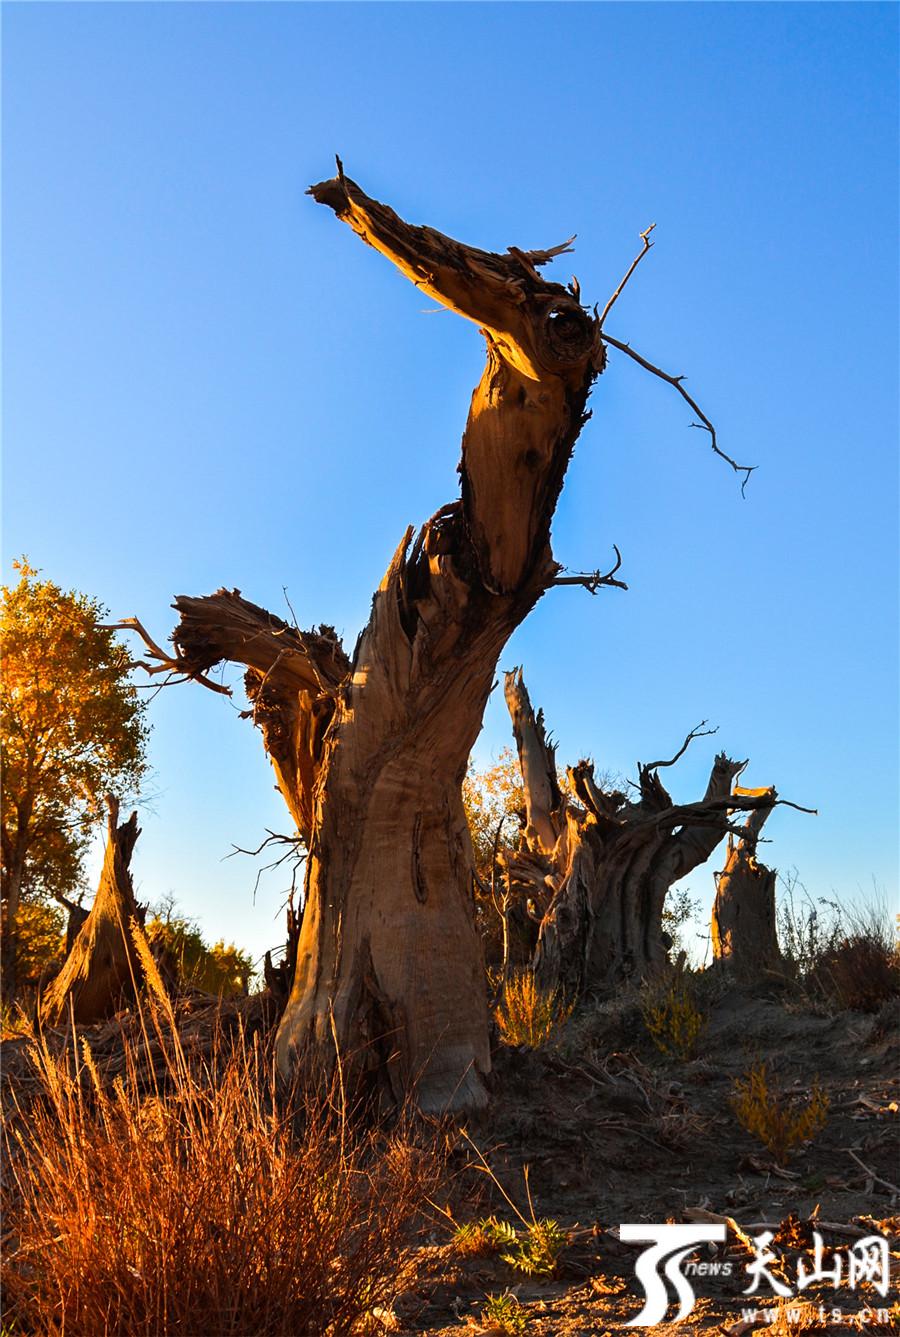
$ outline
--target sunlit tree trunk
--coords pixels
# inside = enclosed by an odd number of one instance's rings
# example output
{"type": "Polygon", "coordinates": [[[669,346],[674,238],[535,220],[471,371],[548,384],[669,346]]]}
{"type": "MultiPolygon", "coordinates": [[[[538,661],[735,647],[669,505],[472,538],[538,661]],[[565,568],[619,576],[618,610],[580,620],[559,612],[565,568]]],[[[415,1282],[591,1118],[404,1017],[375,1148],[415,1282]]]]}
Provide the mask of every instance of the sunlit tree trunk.
{"type": "Polygon", "coordinates": [[[118,825],[118,802],[108,797],[108,832],[103,866],[94,902],[79,930],[60,972],[49,984],[40,999],[39,1012],[43,1024],[55,1025],[71,1019],[78,1023],[90,1023],[107,1017],[133,999],[144,973],[134,942],[134,933],[141,932],[142,913],[135,900],[130,872],[131,857],[139,832],[136,812],[123,824],[118,825]]]}
{"type": "Polygon", "coordinates": [[[479,325],[487,343],[487,366],[473,396],[460,459],[461,498],[438,511],[417,536],[407,530],[374,597],[371,616],[349,660],[330,627],[303,633],[232,592],[177,600],[176,667],[196,677],[223,659],[245,665],[248,694],[283,796],[308,851],[303,915],[293,985],[277,1036],[278,1063],[286,1077],[307,1065],[331,1068],[340,1055],[344,1079],[362,1075],[396,1100],[412,1090],[425,1110],[477,1107],[484,1102],[489,1058],[486,989],[472,903],[473,858],[460,789],[502,647],[560,571],[550,552],[549,528],[571,452],[584,421],[587,395],[604,358],[597,324],[570,290],[542,279],[537,268],[564,249],[498,255],[470,248],[427,228],[411,227],[341,174],[310,192],[429,296],[479,325]]]}
{"type": "Polygon", "coordinates": [[[770,805],[749,813],[741,833],[729,835],[725,868],[716,874],[716,894],[712,916],[712,943],[715,962],[738,978],[748,982],[760,980],[777,969],[781,961],[777,932],[775,896],[777,872],[767,867],[756,858],[757,841],[777,795],[774,787],[746,792],[768,798],[770,805]]]}

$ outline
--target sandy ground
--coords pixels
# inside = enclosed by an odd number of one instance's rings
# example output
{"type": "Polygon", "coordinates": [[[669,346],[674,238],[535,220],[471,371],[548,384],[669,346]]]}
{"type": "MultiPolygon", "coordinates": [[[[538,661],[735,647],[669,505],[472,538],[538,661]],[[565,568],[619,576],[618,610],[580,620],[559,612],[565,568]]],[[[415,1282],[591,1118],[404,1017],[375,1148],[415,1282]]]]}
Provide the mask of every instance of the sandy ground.
{"type": "MultiPolygon", "coordinates": [[[[645,1299],[633,1268],[644,1245],[624,1244],[616,1236],[621,1223],[689,1222],[705,1212],[728,1217],[755,1236],[768,1225],[785,1284],[796,1278],[798,1256],[811,1262],[812,1231],[817,1225],[828,1249],[850,1250],[862,1235],[886,1234],[892,1239],[892,1284],[886,1299],[871,1287],[809,1286],[790,1301],[772,1331],[900,1331],[897,1283],[900,1278],[900,1194],[890,1186],[899,1183],[900,1009],[893,1003],[878,1018],[857,1013],[818,1015],[798,1004],[747,992],[731,992],[713,1001],[696,1060],[687,1063],[663,1059],[646,1036],[636,1002],[620,1002],[571,1027],[557,1049],[538,1053],[503,1049],[496,1056],[494,1103],[489,1115],[467,1129],[475,1145],[484,1152],[497,1183],[470,1165],[457,1179],[461,1197],[451,1205],[458,1222],[495,1214],[515,1220],[499,1189],[500,1184],[528,1218],[524,1171],[527,1165],[536,1216],[552,1218],[571,1233],[556,1276],[544,1282],[524,1277],[492,1253],[466,1258],[453,1243],[450,1225],[435,1224],[431,1246],[420,1253],[418,1277],[383,1320],[392,1331],[446,1336],[504,1331],[483,1318],[486,1296],[512,1291],[522,1308],[523,1332],[539,1337],[574,1337],[624,1332],[645,1299]],[[730,1105],[734,1080],[762,1056],[782,1089],[804,1093],[817,1077],[831,1100],[826,1127],[812,1142],[794,1152],[782,1171],[757,1140],[740,1129],[730,1105]]],[[[765,1283],[748,1299],[745,1265],[754,1256],[729,1228],[726,1245],[703,1245],[695,1260],[731,1264],[731,1276],[695,1276],[696,1305],[688,1317],[653,1330],[739,1335],[769,1323],[779,1302],[765,1283]],[[742,1312],[756,1303],[762,1310],[755,1326],[742,1312]]]]}

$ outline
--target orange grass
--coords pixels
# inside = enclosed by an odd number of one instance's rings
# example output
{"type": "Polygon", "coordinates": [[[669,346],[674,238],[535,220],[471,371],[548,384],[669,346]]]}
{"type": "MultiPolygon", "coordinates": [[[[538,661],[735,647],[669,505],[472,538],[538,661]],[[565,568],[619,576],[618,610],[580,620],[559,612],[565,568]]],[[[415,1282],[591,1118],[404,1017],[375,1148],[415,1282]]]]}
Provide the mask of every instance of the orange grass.
{"type": "Polygon", "coordinates": [[[124,1074],[107,1084],[84,1040],[61,1057],[38,1043],[33,1052],[36,1093],[8,1122],[5,1142],[3,1330],[70,1337],[198,1335],[205,1337],[296,1337],[364,1332],[373,1307],[388,1308],[409,1261],[415,1215],[439,1180],[438,1157],[401,1131],[357,1130],[332,1103],[305,1098],[289,1117],[280,1109],[273,1075],[257,1039],[251,1043],[241,1032],[229,1053],[220,1045],[219,1063],[190,1066],[170,1030],[163,1076],[147,1077],[133,1043],[127,1048],[124,1074]]]}

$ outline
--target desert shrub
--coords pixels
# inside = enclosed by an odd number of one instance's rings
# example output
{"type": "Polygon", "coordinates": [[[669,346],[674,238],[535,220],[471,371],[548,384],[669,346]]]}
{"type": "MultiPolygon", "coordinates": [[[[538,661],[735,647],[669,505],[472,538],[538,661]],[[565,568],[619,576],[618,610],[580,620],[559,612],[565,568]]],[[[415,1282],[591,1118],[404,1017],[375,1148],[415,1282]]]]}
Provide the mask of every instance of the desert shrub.
{"type": "Polygon", "coordinates": [[[744,1078],[735,1080],[732,1106],[740,1126],[758,1138],[774,1157],[776,1162],[783,1165],[793,1147],[814,1137],[825,1125],[830,1101],[816,1077],[807,1096],[792,1100],[779,1093],[772,1087],[765,1062],[761,1061],[751,1066],[744,1078]]]}
{"type": "Polygon", "coordinates": [[[501,1038],[506,1045],[516,1046],[520,1045],[535,1049],[545,1046],[556,1036],[572,1014],[573,1005],[566,1002],[559,990],[543,990],[537,983],[533,974],[528,970],[513,973],[506,982],[495,1012],[495,1018],[501,1038]]]}
{"type": "Polygon", "coordinates": [[[275,1100],[274,1076],[258,1042],[239,1041],[213,1083],[209,1067],[190,1068],[176,1040],[167,1048],[165,1075],[149,1090],[133,1047],[125,1052],[125,1072],[107,1086],[86,1043],[77,1054],[53,1055],[45,1044],[34,1046],[33,1065],[39,1096],[6,1128],[8,1170],[4,1195],[4,1321],[11,1331],[91,1337],[117,1332],[142,1337],[208,1332],[219,1337],[350,1334],[376,1306],[388,1307],[398,1278],[408,1264],[412,1221],[437,1182],[437,1157],[398,1131],[357,1131],[323,1102],[308,1098],[286,1113],[275,1100]]]}
{"type": "Polygon", "coordinates": [[[642,1002],[642,1015],[647,1031],[659,1051],[668,1057],[686,1060],[695,1056],[697,1041],[707,1018],[699,1006],[691,975],[680,969],[664,983],[646,987],[642,1002]]]}
{"type": "Polygon", "coordinates": [[[855,932],[842,939],[835,947],[820,958],[810,974],[809,982],[818,992],[834,1001],[839,1007],[873,1013],[879,1011],[883,1004],[900,992],[900,964],[896,950],[873,933],[855,932]]]}
{"type": "Polygon", "coordinates": [[[816,902],[794,872],[781,876],[781,890],[777,912],[777,927],[780,950],[789,974],[802,984],[824,954],[833,949],[841,937],[842,909],[837,903],[821,898],[816,902]]]}
{"type": "Polygon", "coordinates": [[[779,913],[779,938],[788,973],[811,1001],[831,1007],[877,1013],[886,1001],[900,994],[900,950],[891,916],[885,904],[877,900],[864,907],[847,907],[824,898],[815,903],[794,876],[786,881],[779,913]]]}
{"type": "Polygon", "coordinates": [[[667,894],[661,917],[661,927],[671,940],[670,953],[673,958],[681,951],[689,952],[685,936],[685,928],[693,921],[699,921],[703,912],[703,906],[700,900],[691,896],[689,887],[680,887],[672,890],[667,894]]]}

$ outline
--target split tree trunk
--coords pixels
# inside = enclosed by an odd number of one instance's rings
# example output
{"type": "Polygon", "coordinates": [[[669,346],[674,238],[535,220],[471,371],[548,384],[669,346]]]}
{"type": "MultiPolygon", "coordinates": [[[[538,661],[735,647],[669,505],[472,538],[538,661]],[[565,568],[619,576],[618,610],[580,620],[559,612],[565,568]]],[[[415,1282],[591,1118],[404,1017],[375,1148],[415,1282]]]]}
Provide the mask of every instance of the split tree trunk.
{"type": "Polygon", "coordinates": [[[143,980],[143,969],[134,945],[133,931],[141,932],[142,914],[135,900],[130,872],[130,862],[139,831],[136,811],[123,825],[118,825],[119,802],[108,796],[108,834],[103,866],[95,899],[59,973],[49,984],[40,1001],[39,1011],[42,1022],[49,1025],[59,1024],[71,1018],[78,1023],[90,1023],[106,1018],[135,997],[135,987],[143,980]]]}
{"type": "Polygon", "coordinates": [[[510,885],[517,899],[528,898],[540,921],[533,964],[536,978],[543,989],[563,989],[568,995],[610,992],[626,980],[647,978],[668,962],[668,945],[661,925],[664,903],[671,885],[707,860],[732,826],[729,813],[738,807],[769,811],[775,792],[731,788],[746,764],[718,754],[702,801],[693,804],[675,805],[659,778],[658,771],[679,758],[639,766],[639,799],[630,803],[620,791],[605,791],[594,781],[593,764],[584,760],[567,772],[576,802],[559,791],[554,750],[548,743],[540,711],[536,717],[519,670],[506,674],[506,698],[512,721],[525,788],[527,821],[521,849],[504,854],[510,885]]]}
{"type": "Polygon", "coordinates": [[[777,968],[782,959],[778,943],[775,898],[777,873],[756,859],[757,839],[777,797],[775,788],[739,792],[766,797],[770,805],[749,813],[740,835],[729,834],[725,868],[716,875],[716,891],[711,924],[714,961],[745,982],[760,980],[777,968]]]}
{"type": "Polygon", "coordinates": [[[484,1104],[489,1057],[486,989],[471,896],[473,855],[460,792],[466,763],[479,729],[501,649],[559,572],[548,543],[550,524],[571,452],[585,419],[586,396],[605,358],[597,324],[568,289],[542,279],[537,268],[563,250],[493,254],[465,246],[428,228],[411,227],[345,177],[340,174],[310,192],[429,296],[479,325],[487,341],[487,366],[473,397],[460,460],[461,498],[438,511],[415,539],[408,529],[374,598],[371,616],[350,662],[330,628],[302,633],[229,591],[201,599],[179,598],[175,666],[196,677],[224,658],[247,666],[246,686],[284,797],[308,851],[304,909],[293,985],[277,1038],[278,1063],[286,1077],[310,1063],[332,1068],[339,1053],[345,1079],[366,1074],[398,1101],[412,1090],[424,1110],[465,1109],[484,1104]]]}

